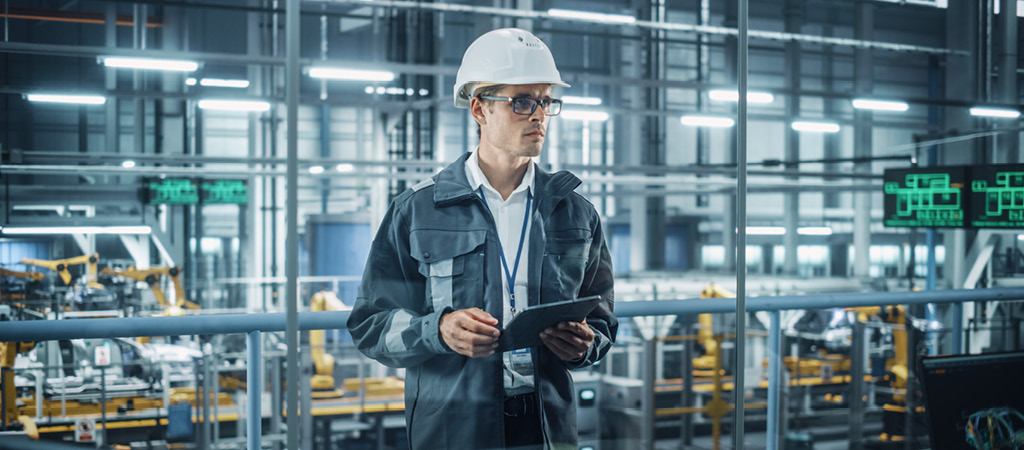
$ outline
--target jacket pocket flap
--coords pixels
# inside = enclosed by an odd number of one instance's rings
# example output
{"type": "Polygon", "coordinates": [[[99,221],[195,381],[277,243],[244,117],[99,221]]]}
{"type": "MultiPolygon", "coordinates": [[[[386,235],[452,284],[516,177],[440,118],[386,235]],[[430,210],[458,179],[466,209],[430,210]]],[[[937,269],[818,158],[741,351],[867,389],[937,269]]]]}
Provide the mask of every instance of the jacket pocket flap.
{"type": "Polygon", "coordinates": [[[427,229],[423,230],[415,230],[410,233],[410,253],[413,258],[423,263],[431,264],[444,260],[449,260],[461,255],[469,253],[485,242],[487,232],[483,230],[468,230],[464,231],[450,230],[436,230],[427,229]]]}

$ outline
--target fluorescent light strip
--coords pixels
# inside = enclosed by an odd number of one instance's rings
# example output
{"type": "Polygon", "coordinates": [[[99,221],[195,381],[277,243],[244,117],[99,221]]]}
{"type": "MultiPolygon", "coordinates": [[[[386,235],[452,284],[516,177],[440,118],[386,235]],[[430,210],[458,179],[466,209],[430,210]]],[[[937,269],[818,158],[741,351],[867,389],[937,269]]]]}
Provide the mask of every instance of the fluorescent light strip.
{"type": "Polygon", "coordinates": [[[0,234],[9,235],[39,235],[62,234],[150,234],[152,229],[148,226],[53,226],[30,227],[7,226],[0,228],[0,234]]]}
{"type": "Polygon", "coordinates": [[[562,111],[560,116],[568,120],[577,120],[600,121],[605,121],[609,119],[609,115],[607,112],[595,111],[584,111],[577,110],[573,111],[562,111]]]}
{"type": "Polygon", "coordinates": [[[385,82],[394,80],[396,74],[386,71],[364,70],[319,67],[309,68],[309,76],[315,78],[319,78],[341,80],[366,81],[374,81],[385,82]]]}
{"type": "Polygon", "coordinates": [[[595,97],[569,96],[563,96],[561,99],[564,104],[573,104],[595,106],[602,104],[602,99],[595,97]]]}
{"type": "Polygon", "coordinates": [[[798,227],[797,233],[801,235],[807,235],[828,236],[833,234],[833,230],[829,227],[798,227]]]}
{"type": "Polygon", "coordinates": [[[748,235],[785,235],[785,227],[765,226],[747,226],[746,229],[748,235]]]}
{"type": "MultiPolygon", "coordinates": [[[[738,102],[739,96],[738,91],[734,90],[712,90],[708,92],[710,100],[723,101],[738,102]]],[[[765,104],[773,102],[774,98],[773,94],[767,92],[751,91],[747,91],[747,102],[752,103],[765,104]]]]}
{"type": "Polygon", "coordinates": [[[897,101],[874,100],[870,99],[852,99],[852,106],[857,109],[863,109],[900,112],[907,111],[909,107],[908,103],[897,101]]]}
{"type": "Polygon", "coordinates": [[[186,78],[185,83],[186,85],[190,86],[194,86],[198,83],[197,82],[196,78],[190,77],[188,78],[186,78]]]}
{"type": "Polygon", "coordinates": [[[220,100],[200,100],[198,104],[199,108],[207,110],[240,111],[262,112],[270,110],[270,103],[263,101],[220,100]]]}
{"type": "Polygon", "coordinates": [[[634,23],[637,18],[627,15],[596,13],[572,10],[556,9],[549,9],[548,14],[555,17],[564,18],[581,19],[598,22],[621,23],[634,23]]]}
{"type": "Polygon", "coordinates": [[[1012,109],[1002,108],[980,107],[973,107],[969,109],[971,116],[997,118],[1007,118],[1016,119],[1021,115],[1020,111],[1012,109]]]}
{"type": "MultiPolygon", "coordinates": [[[[716,89],[708,91],[708,97],[714,100],[723,101],[739,101],[739,92],[734,90],[722,89],[716,89]]],[[[775,100],[775,96],[768,92],[750,91],[746,91],[746,102],[754,104],[769,104],[775,100]]]]}
{"type": "Polygon", "coordinates": [[[249,80],[241,79],[229,79],[207,78],[200,79],[200,85],[208,87],[217,87],[240,88],[248,88],[250,84],[249,80]]]}
{"type": "Polygon", "coordinates": [[[122,167],[127,168],[133,168],[137,165],[134,161],[130,160],[126,160],[121,163],[122,167]]]}
{"type": "Polygon", "coordinates": [[[339,163],[335,168],[337,172],[346,173],[354,172],[355,170],[355,166],[349,163],[339,163]]]}
{"type": "Polygon", "coordinates": [[[104,65],[108,67],[159,70],[189,72],[197,70],[199,66],[197,62],[181,60],[167,60],[147,58],[106,57],[101,57],[104,65]]]}
{"type": "Polygon", "coordinates": [[[840,128],[839,124],[828,122],[795,121],[791,125],[792,129],[797,131],[812,132],[824,132],[831,133],[838,132],[840,128]]]}
{"type": "Polygon", "coordinates": [[[316,165],[318,166],[313,166],[309,167],[308,172],[311,174],[322,174],[325,170],[326,169],[322,166],[316,165]]]}
{"type": "Polygon", "coordinates": [[[101,105],[106,102],[106,98],[102,96],[88,95],[74,95],[46,94],[33,93],[26,95],[26,99],[31,102],[52,103],[101,105]]]}
{"type": "Polygon", "coordinates": [[[709,127],[716,127],[721,128],[732,127],[735,123],[734,119],[728,117],[704,115],[688,115],[686,116],[682,116],[680,120],[683,125],[709,127]]]}

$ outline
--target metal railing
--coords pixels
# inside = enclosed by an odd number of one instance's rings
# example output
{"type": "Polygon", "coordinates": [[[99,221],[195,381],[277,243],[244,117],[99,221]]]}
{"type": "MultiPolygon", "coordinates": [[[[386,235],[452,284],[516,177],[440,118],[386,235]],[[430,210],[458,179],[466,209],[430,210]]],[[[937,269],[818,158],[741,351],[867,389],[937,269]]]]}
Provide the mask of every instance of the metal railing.
{"type": "MultiPolygon", "coordinates": [[[[286,327],[286,313],[233,314],[202,316],[159,317],[8,322],[0,324],[0,342],[61,340],[65,339],[247,333],[248,359],[257,363],[248,365],[249,386],[258,387],[247,391],[247,410],[250,417],[261,417],[260,372],[261,351],[260,333],[284,331],[286,327]]],[[[935,303],[952,303],[957,306],[963,302],[1024,300],[1024,288],[992,288],[987,289],[904,292],[881,292],[782,296],[749,298],[744,305],[747,312],[771,311],[769,335],[768,450],[777,450],[781,355],[781,328],[779,316],[781,310],[842,308],[857,306],[905,305],[935,303]]],[[[735,298],[713,298],[623,302],[615,305],[615,315],[621,318],[663,315],[688,315],[735,312],[735,298]]],[[[349,315],[347,311],[297,313],[299,330],[335,329],[344,327],[349,315]]],[[[261,420],[248,420],[248,450],[260,450],[261,420]]],[[[954,335],[963,334],[963,323],[954,322],[951,329],[954,335]]],[[[648,448],[653,448],[653,442],[646,442],[648,448]]],[[[738,386],[742,386],[742,380],[737,380],[738,386]]]]}

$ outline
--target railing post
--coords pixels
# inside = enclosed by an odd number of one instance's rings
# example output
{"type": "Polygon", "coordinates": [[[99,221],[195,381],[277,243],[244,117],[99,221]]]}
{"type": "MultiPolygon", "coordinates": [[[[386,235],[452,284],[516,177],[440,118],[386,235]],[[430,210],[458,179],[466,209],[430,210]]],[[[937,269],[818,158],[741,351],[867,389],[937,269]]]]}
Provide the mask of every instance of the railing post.
{"type": "Polygon", "coordinates": [[[261,397],[262,391],[261,350],[260,341],[261,333],[258,329],[247,333],[247,405],[248,409],[247,434],[247,450],[261,450],[262,418],[261,397]]]}
{"type": "Polygon", "coordinates": [[[773,310],[770,314],[769,345],[769,377],[767,423],[767,450],[777,450],[779,439],[779,400],[782,388],[781,383],[782,379],[781,374],[782,361],[781,352],[781,314],[779,310],[773,310]]]}

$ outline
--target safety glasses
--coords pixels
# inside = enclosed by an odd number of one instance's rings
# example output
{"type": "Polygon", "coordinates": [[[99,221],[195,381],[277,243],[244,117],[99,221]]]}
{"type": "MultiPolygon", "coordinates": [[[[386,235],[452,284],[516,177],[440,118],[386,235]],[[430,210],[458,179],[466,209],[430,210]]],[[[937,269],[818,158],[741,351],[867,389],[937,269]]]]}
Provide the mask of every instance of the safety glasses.
{"type": "Polygon", "coordinates": [[[480,96],[478,98],[495,101],[511,102],[514,114],[530,116],[534,113],[539,105],[546,116],[555,116],[559,114],[562,106],[562,100],[558,99],[538,99],[530,97],[514,97],[480,96]]]}

